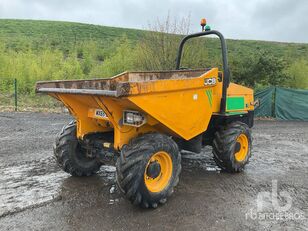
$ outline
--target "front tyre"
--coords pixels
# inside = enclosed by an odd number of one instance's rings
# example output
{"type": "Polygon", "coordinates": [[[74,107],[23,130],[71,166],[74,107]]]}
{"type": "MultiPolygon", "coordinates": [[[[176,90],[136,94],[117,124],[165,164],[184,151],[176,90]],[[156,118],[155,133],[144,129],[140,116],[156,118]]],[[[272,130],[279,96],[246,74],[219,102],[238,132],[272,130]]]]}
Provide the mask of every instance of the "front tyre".
{"type": "Polygon", "coordinates": [[[181,156],[176,143],[168,136],[156,133],[149,133],[131,140],[129,144],[124,146],[121,151],[121,155],[118,159],[116,164],[117,170],[117,182],[119,187],[130,201],[134,204],[142,207],[149,208],[149,207],[156,208],[158,204],[162,204],[166,202],[168,197],[173,193],[174,188],[178,183],[181,170],[181,156]]]}
{"type": "Polygon", "coordinates": [[[54,147],[54,154],[59,165],[64,171],[74,176],[88,176],[92,175],[97,172],[100,168],[101,164],[96,158],[88,158],[86,155],[86,150],[82,148],[82,147],[78,141],[76,134],[76,121],[71,121],[68,125],[64,126],[62,130],[58,135],[54,147]]]}
{"type": "Polygon", "coordinates": [[[217,131],[214,138],[213,143],[213,151],[214,159],[217,165],[224,170],[228,172],[241,172],[249,161],[249,159],[251,156],[251,146],[252,142],[250,130],[248,126],[241,122],[237,121],[229,124],[217,131]]]}

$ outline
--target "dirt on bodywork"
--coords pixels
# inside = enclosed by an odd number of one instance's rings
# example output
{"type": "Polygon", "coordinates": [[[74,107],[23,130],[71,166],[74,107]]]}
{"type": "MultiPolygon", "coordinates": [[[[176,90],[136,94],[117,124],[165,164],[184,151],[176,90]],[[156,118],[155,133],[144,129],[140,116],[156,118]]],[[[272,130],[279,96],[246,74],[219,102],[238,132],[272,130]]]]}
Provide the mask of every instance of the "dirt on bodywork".
{"type": "Polygon", "coordinates": [[[96,176],[78,178],[70,176],[59,169],[53,157],[52,146],[56,135],[66,123],[73,119],[67,114],[19,113],[0,113],[0,230],[138,230],[149,229],[204,230],[279,230],[283,229],[294,230],[308,230],[308,122],[256,121],[253,130],[253,157],[243,173],[231,174],[221,172],[213,161],[210,147],[204,148],[201,154],[183,152],[183,169],[180,182],[175,192],[165,205],[153,210],[145,210],[134,206],[124,199],[115,184],[115,167],[104,165],[96,176]],[[279,214],[284,216],[279,218],[279,214]]]}

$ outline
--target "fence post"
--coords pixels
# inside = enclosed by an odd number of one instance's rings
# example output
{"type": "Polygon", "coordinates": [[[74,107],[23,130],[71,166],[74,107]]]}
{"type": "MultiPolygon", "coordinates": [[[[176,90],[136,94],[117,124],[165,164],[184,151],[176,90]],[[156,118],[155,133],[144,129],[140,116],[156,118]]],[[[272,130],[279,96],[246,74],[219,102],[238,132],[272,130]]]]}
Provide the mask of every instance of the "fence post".
{"type": "Polygon", "coordinates": [[[273,105],[272,112],[272,117],[275,118],[276,118],[276,98],[277,86],[274,86],[273,100],[272,105],[273,105]]]}
{"type": "Polygon", "coordinates": [[[14,93],[15,99],[15,111],[19,110],[18,109],[17,107],[18,107],[17,92],[17,80],[15,77],[14,82],[14,89],[15,95],[14,93]]]}

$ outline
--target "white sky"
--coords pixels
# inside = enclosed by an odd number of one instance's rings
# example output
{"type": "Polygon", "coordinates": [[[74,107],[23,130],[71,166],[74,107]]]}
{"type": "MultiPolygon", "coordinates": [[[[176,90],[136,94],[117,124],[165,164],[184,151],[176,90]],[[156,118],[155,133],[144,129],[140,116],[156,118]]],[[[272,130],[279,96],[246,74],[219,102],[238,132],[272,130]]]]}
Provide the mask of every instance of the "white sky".
{"type": "Polygon", "coordinates": [[[208,23],[214,29],[221,31],[227,38],[240,39],[267,40],[289,42],[301,42],[308,43],[308,0],[196,0],[86,0],[0,0],[0,18],[35,19],[69,21],[96,24],[110,26],[136,28],[142,29],[147,28],[148,23],[158,18],[163,20],[170,12],[170,16],[179,18],[186,17],[190,14],[192,32],[200,31],[199,21],[203,17],[207,18],[208,23]]]}

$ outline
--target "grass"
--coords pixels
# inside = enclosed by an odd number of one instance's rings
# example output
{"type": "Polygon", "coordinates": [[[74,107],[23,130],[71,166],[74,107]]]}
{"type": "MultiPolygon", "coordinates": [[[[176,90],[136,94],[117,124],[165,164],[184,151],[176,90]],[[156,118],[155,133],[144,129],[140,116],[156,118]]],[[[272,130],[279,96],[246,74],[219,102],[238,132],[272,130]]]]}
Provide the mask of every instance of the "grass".
{"type": "MultiPolygon", "coordinates": [[[[63,107],[62,103],[47,95],[34,95],[28,94],[26,95],[20,95],[18,98],[18,111],[26,111],[47,112],[62,112],[66,111],[64,105],[63,107]]],[[[0,94],[0,111],[14,111],[15,109],[15,101],[14,94],[0,94]]]]}
{"type": "MultiPolygon", "coordinates": [[[[111,43],[124,35],[133,43],[137,42],[147,31],[142,30],[132,29],[112,27],[88,24],[68,22],[52,21],[26,20],[0,19],[0,40],[5,43],[6,47],[9,48],[18,50],[23,48],[23,45],[29,41],[33,42],[34,46],[32,49],[38,49],[47,45],[65,50],[79,42],[92,41],[98,41],[102,46],[106,47],[110,45],[111,43]]],[[[230,54],[239,55],[245,55],[249,53],[253,53],[260,49],[264,49],[277,56],[283,57],[291,62],[291,60],[303,57],[308,59],[308,44],[287,43],[277,42],[258,41],[248,40],[236,40],[228,39],[227,41],[229,52],[230,54]]],[[[220,49],[219,42],[215,39],[209,39],[208,43],[208,47],[215,55],[219,55],[220,49]]],[[[25,47],[25,49],[29,49],[29,47],[25,47]]]]}

